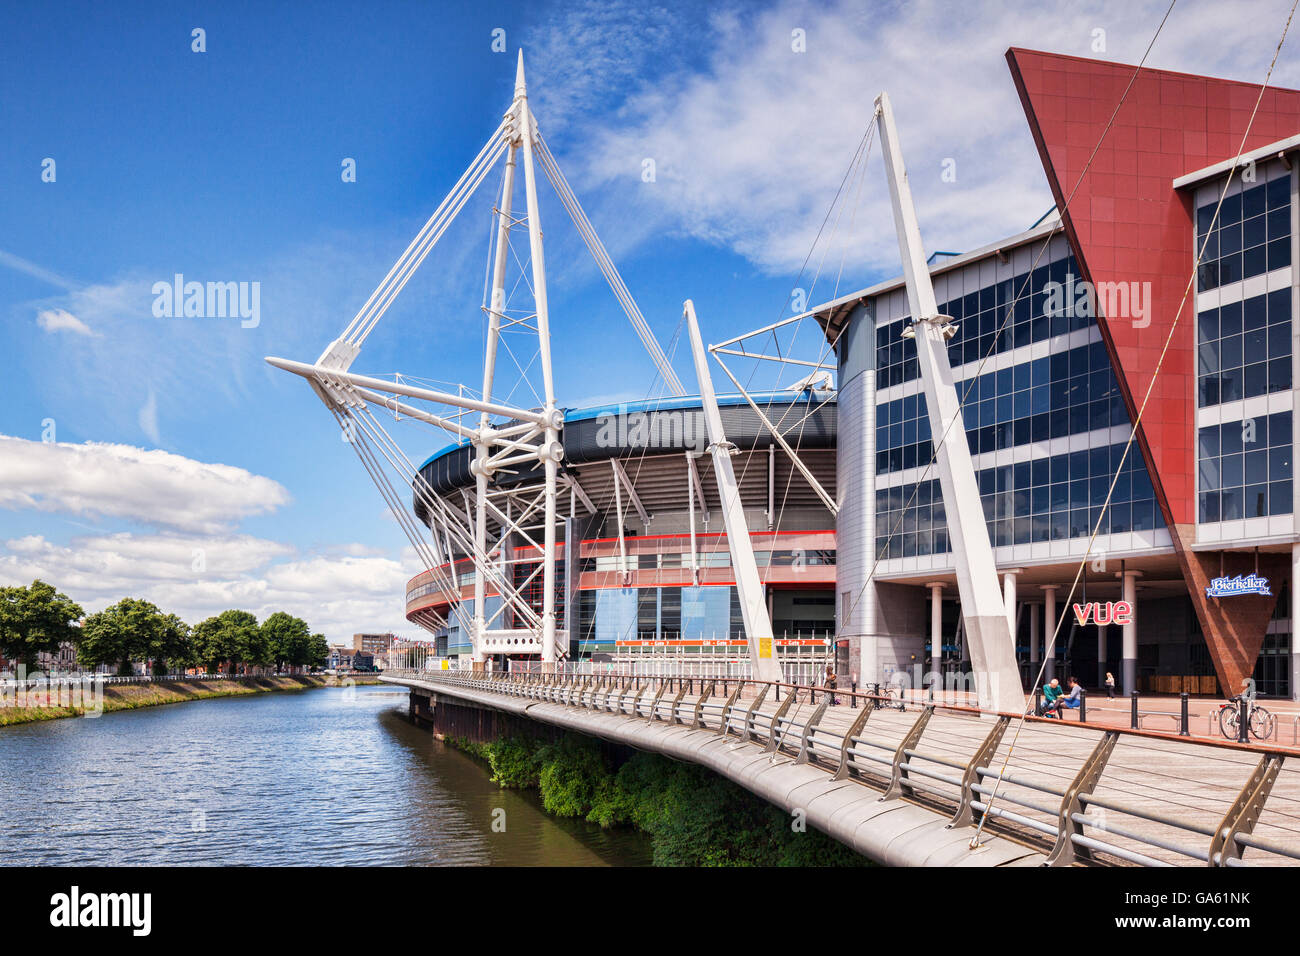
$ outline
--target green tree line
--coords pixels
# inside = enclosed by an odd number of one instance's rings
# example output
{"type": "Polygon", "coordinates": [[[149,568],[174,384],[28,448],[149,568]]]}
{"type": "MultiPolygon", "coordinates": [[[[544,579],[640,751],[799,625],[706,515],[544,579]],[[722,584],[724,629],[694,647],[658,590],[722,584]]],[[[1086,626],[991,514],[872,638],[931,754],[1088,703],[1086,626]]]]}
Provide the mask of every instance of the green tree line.
{"type": "Polygon", "coordinates": [[[74,644],[80,666],[90,668],[107,665],[129,675],[134,661],[151,661],[155,674],[201,667],[213,674],[227,668],[231,674],[239,667],[325,666],[330,651],[324,635],[312,633],[306,621],[279,610],[260,623],[252,612],[230,609],[191,626],[174,614],[166,614],[150,601],[130,597],[87,617],[79,605],[46,582],[37,579],[29,586],[0,587],[0,654],[33,670],[40,652],[55,653],[63,642],[74,644]]]}

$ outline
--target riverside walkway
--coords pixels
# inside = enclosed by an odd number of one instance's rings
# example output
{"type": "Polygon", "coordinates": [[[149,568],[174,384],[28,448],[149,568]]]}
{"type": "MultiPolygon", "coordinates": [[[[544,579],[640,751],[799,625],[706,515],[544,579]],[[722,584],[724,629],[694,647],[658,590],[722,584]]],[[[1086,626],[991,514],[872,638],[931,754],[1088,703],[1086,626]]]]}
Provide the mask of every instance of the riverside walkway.
{"type": "Polygon", "coordinates": [[[837,707],[818,689],[729,678],[605,675],[490,675],[471,671],[387,672],[382,679],[448,703],[491,708],[711,767],[873,859],[891,865],[1223,865],[1300,865],[1300,749],[1184,738],[1165,732],[989,713],[955,702],[930,703],[839,692],[837,707]]]}

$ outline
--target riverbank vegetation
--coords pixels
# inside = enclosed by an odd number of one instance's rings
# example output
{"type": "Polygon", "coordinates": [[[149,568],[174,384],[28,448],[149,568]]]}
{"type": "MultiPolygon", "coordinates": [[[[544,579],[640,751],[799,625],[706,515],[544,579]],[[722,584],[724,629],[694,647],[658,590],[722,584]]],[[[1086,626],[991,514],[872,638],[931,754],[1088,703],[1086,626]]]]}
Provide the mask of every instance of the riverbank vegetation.
{"type": "Polygon", "coordinates": [[[78,665],[89,669],[107,666],[122,674],[134,674],[136,662],[147,662],[156,675],[202,667],[210,674],[229,673],[255,668],[322,667],[327,663],[330,648],[324,635],[312,634],[306,621],[279,610],[260,623],[251,612],[229,609],[192,626],[148,601],[129,597],[87,617],[80,606],[48,583],[36,579],[31,586],[0,587],[0,656],[22,666],[28,674],[36,669],[40,653],[54,654],[67,644],[75,648],[78,665]]]}
{"type": "MultiPolygon", "coordinates": [[[[343,685],[347,682],[358,685],[380,683],[375,677],[341,678],[323,675],[293,675],[295,676],[226,678],[211,680],[172,680],[143,683],[105,685],[102,696],[102,712],[106,713],[196,700],[343,685]]],[[[0,727],[60,718],[83,716],[96,709],[89,700],[77,706],[49,706],[38,702],[28,706],[0,706],[0,727]]],[[[51,696],[51,702],[56,701],[58,696],[51,696]]]]}
{"type": "Polygon", "coordinates": [[[520,736],[484,743],[449,738],[450,744],[487,762],[493,781],[505,788],[539,790],[545,811],[557,816],[583,819],[604,827],[631,826],[651,836],[655,866],[869,866],[865,858],[725,778],[698,765],[677,762],[657,754],[635,752],[623,757],[590,738],[566,733],[558,742],[520,736]]]}

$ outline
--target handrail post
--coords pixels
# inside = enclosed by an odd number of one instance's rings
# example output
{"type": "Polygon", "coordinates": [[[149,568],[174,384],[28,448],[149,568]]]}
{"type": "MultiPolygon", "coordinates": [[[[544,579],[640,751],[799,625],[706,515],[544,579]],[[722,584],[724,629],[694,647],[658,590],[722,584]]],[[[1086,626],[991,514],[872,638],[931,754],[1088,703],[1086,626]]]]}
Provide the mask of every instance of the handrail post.
{"type": "MultiPolygon", "coordinates": [[[[743,686],[739,681],[735,688],[727,699],[722,708],[721,715],[721,725],[719,731],[719,736],[724,737],[728,736],[730,732],[730,712],[739,696],[743,686]]],[[[724,681],[724,694],[726,691],[728,682],[724,681]]]]}
{"type": "Polygon", "coordinates": [[[829,705],[830,695],[824,693],[822,702],[806,721],[802,732],[800,749],[795,761],[796,765],[808,764],[810,756],[811,738],[817,724],[825,713],[829,705]]]}
{"type": "Polygon", "coordinates": [[[1228,859],[1240,859],[1242,850],[1236,839],[1237,834],[1249,835],[1253,831],[1282,766],[1284,757],[1265,753],[1220,823],[1211,841],[1208,857],[1208,865],[1222,868],[1228,859]]]}
{"type": "MultiPolygon", "coordinates": [[[[1058,816],[1058,839],[1043,865],[1057,867],[1070,865],[1077,859],[1092,860],[1092,851],[1087,847],[1077,848],[1072,838],[1075,834],[1082,834],[1082,825],[1073,819],[1074,814],[1085,812],[1079,796],[1091,794],[1097,785],[1120,735],[1118,731],[1106,732],[1082,766],[1064,793],[1058,816]]],[[[1134,708],[1136,709],[1136,692],[1134,692],[1134,708]]]]}
{"type": "Polygon", "coordinates": [[[796,698],[796,694],[791,692],[773,714],[769,728],[769,739],[764,749],[764,753],[772,753],[778,750],[779,744],[779,722],[796,698]]]}
{"type": "Polygon", "coordinates": [[[742,742],[747,742],[753,739],[753,718],[764,700],[771,685],[764,683],[751,706],[746,710],[741,737],[742,742]]]}
{"type": "Polygon", "coordinates": [[[892,767],[890,785],[879,801],[900,797],[905,789],[909,796],[914,790],[907,781],[907,770],[901,765],[906,758],[905,750],[914,749],[920,738],[934,711],[934,705],[926,705],[916,721],[906,734],[895,752],[892,767]]]}
{"type": "Polygon", "coordinates": [[[875,707],[875,703],[872,699],[868,698],[861,711],[845,733],[842,743],[839,766],[832,779],[837,781],[849,778],[851,774],[849,766],[850,752],[853,746],[852,738],[862,730],[875,707]]]}
{"type": "Polygon", "coordinates": [[[701,679],[702,692],[699,698],[696,702],[694,712],[691,729],[698,729],[702,727],[702,713],[704,704],[712,695],[715,688],[715,682],[710,682],[706,689],[703,685],[704,681],[701,679]]]}
{"type": "Polygon", "coordinates": [[[1137,690],[1130,691],[1131,703],[1131,730],[1139,730],[1139,699],[1137,690]]]}
{"type": "Polygon", "coordinates": [[[667,688],[667,682],[661,679],[657,681],[657,691],[651,705],[651,709],[649,721],[651,723],[658,719],[657,710],[659,702],[667,688]]]}
{"type": "Polygon", "coordinates": [[[678,692],[672,703],[670,710],[669,721],[672,724],[683,723],[680,717],[678,709],[679,705],[689,690],[689,686],[685,681],[679,680],[677,682],[678,692]]]}
{"type": "Polygon", "coordinates": [[[857,680],[851,680],[851,706],[853,709],[857,709],[858,705],[857,695],[856,697],[857,689],[857,680]]]}
{"type": "Polygon", "coordinates": [[[947,824],[947,828],[972,825],[978,822],[972,804],[976,797],[975,787],[980,781],[979,771],[986,768],[993,759],[1010,722],[1010,716],[998,716],[994,726],[972,756],[964,771],[961,786],[961,801],[957,810],[951,821],[947,824]]]}
{"type": "Polygon", "coordinates": [[[1180,736],[1190,736],[1189,699],[1189,694],[1185,691],[1181,693],[1180,736]]]}

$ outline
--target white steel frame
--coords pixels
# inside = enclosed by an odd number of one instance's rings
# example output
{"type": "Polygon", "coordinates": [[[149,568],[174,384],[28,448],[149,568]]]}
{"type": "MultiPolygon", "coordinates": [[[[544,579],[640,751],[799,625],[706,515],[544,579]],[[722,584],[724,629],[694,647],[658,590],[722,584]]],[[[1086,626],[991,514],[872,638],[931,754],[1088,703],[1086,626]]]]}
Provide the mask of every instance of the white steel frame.
{"type": "MultiPolygon", "coordinates": [[[[980,707],[1016,712],[1025,707],[1014,647],[1013,625],[998,579],[964,427],[945,345],[951,330],[951,318],[939,315],[889,99],[883,91],[874,103],[874,122],[879,134],[913,323],[903,334],[915,339],[921,376],[935,445],[936,462],[946,509],[962,612],[962,630],[968,636],[980,707]],[[955,440],[943,440],[952,431],[955,440]]],[[[769,420],[721,357],[730,356],[811,367],[814,372],[793,387],[797,390],[811,388],[817,376],[835,371],[835,364],[745,350],[744,341],[799,322],[815,314],[814,309],[715,344],[709,349],[728,377],[834,515],[839,513],[834,501],[803,464],[784,437],[782,430],[769,420]]],[[[737,533],[749,536],[742,523],[737,533]]]]}
{"type": "MultiPolygon", "coordinates": [[[[552,369],[548,302],[535,161],[539,163],[653,361],[666,389],[678,397],[686,392],[542,138],[529,106],[521,50],[511,106],[470,165],[344,331],[312,365],[268,356],[269,364],[305,378],[332,413],[420,557],[444,592],[460,594],[454,561],[457,549],[475,560],[474,615],[469,629],[475,663],[494,653],[539,654],[548,666],[568,652],[558,641],[556,611],[557,490],[562,483],[592,513],[595,507],[574,479],[561,477],[563,412],[557,407],[552,369]],[[492,241],[491,300],[484,305],[488,324],[480,399],[461,386],[455,394],[349,372],[367,337],[449,226],[503,156],[504,170],[492,241]],[[372,407],[439,428],[473,445],[475,492],[462,509],[435,494],[372,411],[372,407]],[[541,409],[526,409],[493,399],[501,334],[514,325],[535,331],[543,392],[541,409]],[[528,317],[506,316],[506,282],[511,228],[527,224],[534,310],[528,317]],[[519,538],[542,554],[539,565],[518,587],[512,582],[512,565],[538,560],[508,556],[510,538],[519,538]],[[412,490],[428,518],[430,542],[389,478],[384,463],[412,490]],[[502,490],[494,489],[493,476],[541,465],[541,477],[502,490]],[[517,168],[523,164],[526,216],[522,220],[511,213],[517,168]],[[540,616],[521,593],[541,573],[544,582],[540,616]],[[508,607],[523,628],[492,628],[508,607]],[[502,597],[502,606],[489,616],[485,601],[489,585],[502,597]],[[436,414],[400,399],[407,398],[454,410],[449,414],[436,414]],[[466,416],[477,412],[477,428],[465,424],[466,416]],[[542,511],[540,543],[536,540],[538,509],[542,511]]],[[[649,520],[625,474],[621,477],[637,510],[649,520]]],[[[420,614],[438,627],[447,625],[446,619],[429,611],[420,614]]]]}

